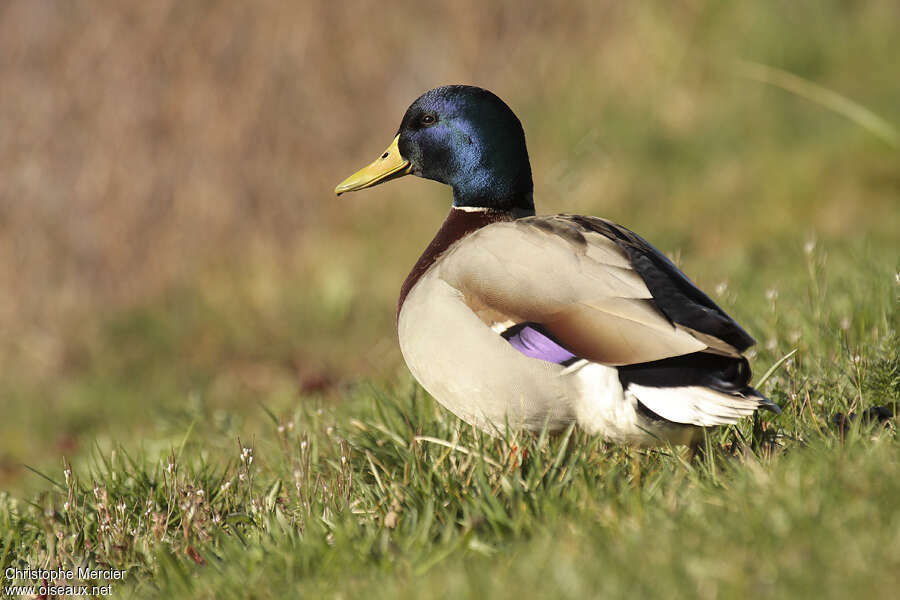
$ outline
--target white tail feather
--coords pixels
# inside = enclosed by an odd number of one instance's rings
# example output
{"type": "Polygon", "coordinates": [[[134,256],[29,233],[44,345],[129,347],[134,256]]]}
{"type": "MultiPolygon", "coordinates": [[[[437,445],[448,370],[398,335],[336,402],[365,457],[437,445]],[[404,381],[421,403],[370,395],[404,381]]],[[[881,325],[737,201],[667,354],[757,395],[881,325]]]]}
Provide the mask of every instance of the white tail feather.
{"type": "Polygon", "coordinates": [[[707,427],[734,423],[743,417],[751,415],[759,408],[759,400],[754,397],[747,397],[723,393],[704,387],[696,386],[674,387],[650,387],[631,384],[627,389],[648,409],[663,418],[673,422],[707,427]]]}

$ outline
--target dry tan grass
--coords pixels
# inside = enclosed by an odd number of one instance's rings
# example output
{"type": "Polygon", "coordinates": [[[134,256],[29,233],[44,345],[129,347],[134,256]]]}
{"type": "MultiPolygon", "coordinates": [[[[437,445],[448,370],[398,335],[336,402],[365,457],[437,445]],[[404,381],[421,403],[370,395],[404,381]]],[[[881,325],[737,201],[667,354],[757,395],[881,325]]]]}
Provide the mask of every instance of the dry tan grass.
{"type": "MultiPolygon", "coordinates": [[[[290,249],[309,223],[318,223],[334,206],[331,190],[336,179],[352,165],[367,158],[396,125],[402,107],[425,88],[448,81],[481,81],[497,87],[526,86],[515,64],[528,63],[549,44],[577,56],[579,48],[561,44],[578,30],[583,10],[551,11],[516,5],[489,7],[474,2],[452,3],[440,10],[415,3],[255,2],[54,3],[23,0],[0,7],[0,112],[3,116],[0,141],[0,257],[0,283],[7,291],[0,306],[3,340],[48,362],[58,359],[59,326],[140,300],[216,261],[240,259],[250,246],[290,249]]],[[[555,62],[552,54],[543,54],[534,76],[545,80],[555,62]]],[[[573,36],[583,46],[594,42],[583,33],[573,36]]]]}
{"type": "MultiPolygon", "coordinates": [[[[676,81],[684,62],[704,53],[704,43],[720,49],[729,28],[709,29],[718,12],[695,0],[649,9],[621,2],[584,2],[554,6],[539,2],[451,2],[439,7],[417,2],[181,2],[177,1],[60,3],[32,0],[9,0],[0,7],[0,261],[0,283],[7,292],[0,299],[0,359],[22,358],[51,372],[66,359],[65,345],[75,326],[122,307],[132,305],[218,265],[242,264],[251,253],[262,263],[302,264],[343,250],[330,235],[349,205],[333,200],[332,185],[386,143],[407,103],[425,89],[442,83],[467,82],[493,88],[526,117],[533,155],[543,166],[536,182],[548,209],[575,211],[614,204],[627,185],[619,155],[601,148],[601,160],[578,166],[579,142],[597,149],[605,100],[644,105],[660,127],[687,136],[717,103],[702,68],[676,81]]],[[[705,184],[731,191],[747,184],[734,160],[705,184]]],[[[394,237],[407,229],[397,210],[373,206],[379,223],[396,223],[383,234],[394,237]]],[[[735,10],[729,20],[752,31],[752,14],[735,10]]],[[[888,3],[881,3],[873,18],[893,13],[888,3]]]]}

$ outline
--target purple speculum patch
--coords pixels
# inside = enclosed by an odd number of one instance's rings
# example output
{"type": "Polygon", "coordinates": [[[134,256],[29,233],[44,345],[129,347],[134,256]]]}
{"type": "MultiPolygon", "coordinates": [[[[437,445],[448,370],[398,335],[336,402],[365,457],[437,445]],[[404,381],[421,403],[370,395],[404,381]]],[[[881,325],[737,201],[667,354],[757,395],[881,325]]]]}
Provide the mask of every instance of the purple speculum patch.
{"type": "Polygon", "coordinates": [[[526,356],[554,363],[561,364],[573,359],[574,355],[538,329],[530,325],[524,325],[508,330],[509,332],[516,331],[508,336],[505,332],[503,335],[514,348],[526,356]]]}

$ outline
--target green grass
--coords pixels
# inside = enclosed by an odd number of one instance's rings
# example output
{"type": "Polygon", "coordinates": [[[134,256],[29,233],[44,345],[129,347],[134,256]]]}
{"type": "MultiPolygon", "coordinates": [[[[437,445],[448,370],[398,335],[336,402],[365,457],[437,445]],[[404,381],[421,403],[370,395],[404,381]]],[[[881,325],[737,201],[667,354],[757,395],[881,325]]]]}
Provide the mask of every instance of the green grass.
{"type": "MultiPolygon", "coordinates": [[[[691,462],[681,448],[641,451],[609,445],[575,430],[553,435],[510,434],[499,440],[479,435],[442,410],[405,377],[388,386],[361,382],[344,389],[341,402],[272,395],[258,406],[243,409],[257,418],[229,422],[226,410],[195,398],[172,418],[171,446],[122,444],[92,450],[65,474],[64,466],[43,472],[43,491],[23,500],[4,494],[0,511],[3,535],[2,565],[89,565],[128,569],[128,579],[115,590],[123,596],[181,598],[272,598],[302,594],[391,597],[582,596],[701,597],[888,597],[900,582],[900,444],[895,421],[885,424],[854,419],[845,430],[834,419],[900,397],[900,338],[897,333],[895,272],[868,243],[835,251],[819,245],[794,250],[795,276],[775,288],[759,288],[771,275],[741,265],[719,299],[730,309],[739,306],[762,341],[755,363],[759,374],[791,349],[798,350],[762,387],[785,408],[781,416],[766,415],[710,434],[707,456],[691,462]]],[[[118,322],[109,335],[122,334],[118,322]]]]}

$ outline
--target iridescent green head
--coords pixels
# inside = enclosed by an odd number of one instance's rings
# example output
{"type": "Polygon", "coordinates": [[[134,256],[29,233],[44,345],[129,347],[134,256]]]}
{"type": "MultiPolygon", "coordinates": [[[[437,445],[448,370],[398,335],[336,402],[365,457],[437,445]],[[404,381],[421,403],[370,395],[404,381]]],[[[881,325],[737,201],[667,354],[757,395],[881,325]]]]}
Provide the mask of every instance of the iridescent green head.
{"type": "Polygon", "coordinates": [[[338,194],[365,188],[410,173],[447,184],[453,188],[453,206],[462,207],[533,211],[531,170],[521,123],[509,107],[493,93],[477,87],[455,85],[436,88],[423,94],[407,109],[393,143],[378,159],[340,184],[335,190],[338,194]]]}

